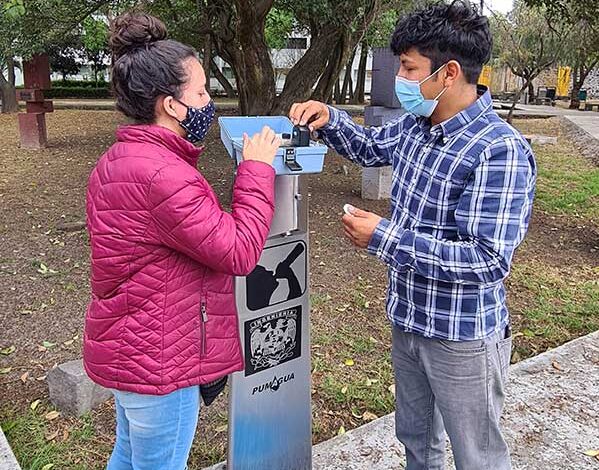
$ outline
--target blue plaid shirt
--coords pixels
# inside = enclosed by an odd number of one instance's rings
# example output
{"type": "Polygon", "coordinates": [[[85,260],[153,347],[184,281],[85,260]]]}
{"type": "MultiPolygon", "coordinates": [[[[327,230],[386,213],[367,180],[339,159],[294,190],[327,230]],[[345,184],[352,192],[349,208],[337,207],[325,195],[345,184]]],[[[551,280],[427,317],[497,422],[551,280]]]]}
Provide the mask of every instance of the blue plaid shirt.
{"type": "Polygon", "coordinates": [[[319,133],[325,143],[352,161],[366,167],[392,165],[391,219],[382,219],[371,238],[368,250],[389,266],[389,282],[387,312],[392,323],[406,331],[433,338],[457,341],[481,339],[503,330],[509,323],[504,280],[508,276],[514,252],[526,233],[530,219],[536,176],[536,167],[532,150],[520,134],[493,111],[491,98],[488,90],[472,105],[447,121],[431,127],[430,120],[407,114],[381,127],[366,128],[356,124],[346,113],[330,107],[330,121],[319,133]]]}

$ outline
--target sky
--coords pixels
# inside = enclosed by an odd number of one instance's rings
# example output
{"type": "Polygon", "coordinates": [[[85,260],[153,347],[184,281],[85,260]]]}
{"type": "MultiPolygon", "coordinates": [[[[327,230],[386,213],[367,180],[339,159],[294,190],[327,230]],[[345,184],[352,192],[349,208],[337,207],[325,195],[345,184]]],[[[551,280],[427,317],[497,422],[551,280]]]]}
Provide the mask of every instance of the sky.
{"type": "Polygon", "coordinates": [[[485,3],[491,10],[503,13],[509,12],[512,8],[513,4],[513,0],[485,0],[485,3]]]}

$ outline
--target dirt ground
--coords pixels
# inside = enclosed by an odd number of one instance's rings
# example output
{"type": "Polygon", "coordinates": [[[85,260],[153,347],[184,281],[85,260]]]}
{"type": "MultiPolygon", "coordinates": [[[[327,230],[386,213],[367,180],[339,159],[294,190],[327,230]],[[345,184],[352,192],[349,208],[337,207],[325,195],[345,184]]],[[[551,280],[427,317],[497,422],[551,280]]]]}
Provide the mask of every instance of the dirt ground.
{"type": "MultiPolygon", "coordinates": [[[[123,120],[113,111],[58,111],[48,116],[50,148],[40,151],[19,149],[15,116],[0,116],[0,336],[0,404],[0,422],[30,412],[32,401],[41,400],[40,409],[49,410],[45,377],[48,370],[58,363],[80,357],[82,326],[89,295],[87,234],[77,224],[84,220],[86,180],[96,160],[113,141],[114,129],[123,120]]],[[[392,409],[393,398],[389,388],[393,381],[388,359],[389,331],[384,312],[386,270],[379,262],[353,247],[343,238],[340,220],[343,204],[348,203],[386,216],[389,202],[360,200],[360,169],[329,152],[323,174],[310,176],[311,284],[312,294],[314,441],[320,441],[365,422],[392,409]],[[351,358],[356,367],[348,366],[346,360],[351,358]],[[371,384],[362,388],[364,379],[371,384]]],[[[534,294],[538,286],[532,284],[531,276],[540,271],[555,272],[559,278],[586,283],[595,276],[599,260],[599,221],[535,210],[528,238],[517,255],[514,277],[509,281],[509,303],[516,333],[514,361],[532,355],[587,332],[589,326],[583,320],[580,327],[568,326],[549,336],[533,330],[528,313],[538,308],[534,294]]],[[[226,442],[226,398],[222,397],[200,417],[202,422],[192,459],[192,467],[215,462],[224,455],[226,442]]],[[[92,429],[89,440],[77,441],[82,448],[72,467],[93,468],[109,453],[113,432],[113,409],[110,403],[93,412],[84,424],[92,429]]],[[[212,127],[200,167],[226,205],[229,201],[233,165],[220,142],[218,127],[212,127]]],[[[83,427],[82,421],[61,417],[49,423],[49,430],[58,434],[48,441],[69,441],[69,431],[83,427]]],[[[555,121],[522,123],[527,130],[543,129],[545,134],[556,135],[560,131],[555,121]]]]}

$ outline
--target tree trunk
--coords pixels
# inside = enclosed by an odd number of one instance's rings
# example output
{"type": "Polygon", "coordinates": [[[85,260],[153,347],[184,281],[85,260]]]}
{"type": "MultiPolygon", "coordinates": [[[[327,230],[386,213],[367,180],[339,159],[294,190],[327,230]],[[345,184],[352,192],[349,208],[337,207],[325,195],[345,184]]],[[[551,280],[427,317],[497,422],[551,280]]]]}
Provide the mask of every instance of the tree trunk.
{"type": "Polygon", "coordinates": [[[357,80],[354,95],[351,101],[352,104],[363,104],[364,102],[365,87],[366,71],[369,48],[366,40],[361,41],[361,49],[357,80]]]}
{"type": "Polygon", "coordinates": [[[211,68],[210,66],[211,71],[214,76],[225,90],[228,98],[236,98],[237,96],[235,89],[229,81],[224,75],[219,68],[212,57],[211,64],[211,68]]]}
{"type": "Polygon", "coordinates": [[[334,50],[329,59],[327,66],[320,78],[312,95],[312,99],[324,102],[329,102],[335,82],[339,76],[343,65],[347,63],[352,47],[351,41],[348,33],[344,31],[339,38],[334,50]]]}
{"type": "Polygon", "coordinates": [[[8,81],[0,71],[0,93],[2,97],[2,113],[13,113],[19,111],[18,102],[16,98],[14,63],[13,59],[11,58],[6,61],[8,70],[8,81]]]}
{"type": "Polygon", "coordinates": [[[513,115],[517,104],[521,97],[523,92],[527,89],[532,82],[537,75],[529,78],[521,77],[526,81],[516,94],[513,99],[508,115],[506,119],[509,124],[512,124],[513,119],[513,115]]]}
{"type": "Polygon", "coordinates": [[[238,22],[235,39],[225,44],[228,53],[231,57],[231,64],[234,70],[239,98],[240,114],[245,115],[270,115],[272,105],[276,97],[276,93],[273,68],[265,38],[264,32],[266,16],[272,5],[272,0],[253,1],[247,0],[235,0],[236,9],[240,16],[246,16],[238,22]]]}
{"type": "Polygon", "coordinates": [[[8,81],[13,87],[16,85],[15,66],[14,58],[10,57],[6,60],[7,71],[8,77],[8,81]]]}
{"type": "Polygon", "coordinates": [[[345,71],[343,83],[341,91],[341,104],[345,104],[347,101],[348,90],[352,90],[351,82],[352,82],[353,63],[355,58],[356,49],[354,48],[347,63],[345,67],[345,71]]]}
{"type": "Polygon", "coordinates": [[[211,74],[212,52],[212,42],[210,34],[206,34],[205,37],[203,55],[203,67],[206,77],[206,90],[209,94],[211,91],[210,80],[211,74]]]}
{"type": "Polygon", "coordinates": [[[592,61],[591,63],[587,64],[581,66],[576,68],[574,77],[573,82],[573,87],[570,98],[571,97],[569,109],[579,109],[580,105],[579,93],[583,86],[590,72],[594,69],[597,64],[597,61],[592,61]]]}
{"type": "Polygon", "coordinates": [[[342,104],[341,89],[340,85],[339,84],[339,80],[337,80],[337,81],[335,84],[333,96],[334,96],[334,102],[337,104],[342,104]]]}
{"type": "Polygon", "coordinates": [[[534,86],[532,82],[531,81],[528,85],[528,104],[534,104],[535,93],[534,86]]]}
{"type": "Polygon", "coordinates": [[[338,30],[327,30],[321,34],[312,36],[310,47],[290,71],[287,75],[284,86],[273,107],[273,114],[286,114],[293,103],[297,101],[304,101],[309,98],[314,84],[324,69],[326,65],[332,49],[337,41],[340,33],[338,30]]]}

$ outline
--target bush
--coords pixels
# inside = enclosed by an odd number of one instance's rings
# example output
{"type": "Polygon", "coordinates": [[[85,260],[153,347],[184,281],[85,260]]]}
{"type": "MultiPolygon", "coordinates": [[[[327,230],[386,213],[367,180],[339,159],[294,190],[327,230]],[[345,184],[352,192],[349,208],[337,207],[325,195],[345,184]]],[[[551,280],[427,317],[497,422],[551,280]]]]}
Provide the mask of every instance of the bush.
{"type": "Polygon", "coordinates": [[[48,99],[59,98],[81,98],[104,99],[111,98],[111,90],[107,87],[99,87],[95,88],[81,87],[65,87],[53,86],[51,89],[44,92],[44,96],[48,99]]]}

